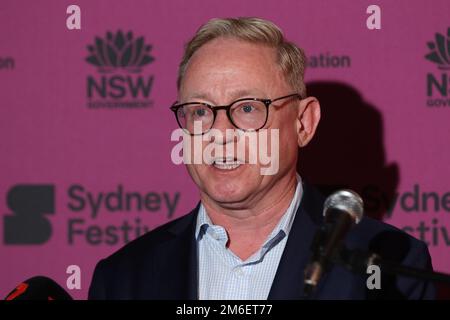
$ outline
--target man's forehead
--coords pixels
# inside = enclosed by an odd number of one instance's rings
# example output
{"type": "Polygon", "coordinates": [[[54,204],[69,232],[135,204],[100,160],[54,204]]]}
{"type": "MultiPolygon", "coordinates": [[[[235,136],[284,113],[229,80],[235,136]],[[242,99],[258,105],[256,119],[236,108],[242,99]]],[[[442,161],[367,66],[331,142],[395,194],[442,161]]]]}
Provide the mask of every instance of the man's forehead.
{"type": "Polygon", "coordinates": [[[187,65],[185,74],[180,87],[179,100],[184,102],[201,100],[218,105],[232,102],[237,99],[248,97],[266,98],[271,88],[275,87],[275,83],[285,79],[279,74],[281,70],[276,62],[275,49],[259,44],[232,38],[215,39],[199,48],[197,52],[193,55],[187,65]]]}

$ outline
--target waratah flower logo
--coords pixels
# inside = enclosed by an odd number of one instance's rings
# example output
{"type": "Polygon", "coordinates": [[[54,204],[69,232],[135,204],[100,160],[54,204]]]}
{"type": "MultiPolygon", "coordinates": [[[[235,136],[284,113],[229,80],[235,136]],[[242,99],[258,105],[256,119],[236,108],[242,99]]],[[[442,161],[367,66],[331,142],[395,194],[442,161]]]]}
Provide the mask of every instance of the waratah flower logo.
{"type": "Polygon", "coordinates": [[[149,54],[153,46],[144,44],[144,38],[140,37],[134,40],[131,30],[125,35],[120,29],[115,35],[111,32],[107,32],[105,40],[99,37],[95,38],[95,45],[88,45],[87,47],[91,55],[86,58],[86,61],[98,67],[101,72],[110,72],[117,68],[124,68],[131,72],[139,72],[141,67],[154,61],[154,58],[149,54]]]}
{"type": "Polygon", "coordinates": [[[425,56],[425,58],[437,64],[438,64],[438,68],[443,69],[450,69],[450,28],[448,28],[447,33],[447,37],[441,34],[436,33],[435,38],[435,42],[431,41],[427,43],[429,49],[432,50],[430,53],[425,56]]]}

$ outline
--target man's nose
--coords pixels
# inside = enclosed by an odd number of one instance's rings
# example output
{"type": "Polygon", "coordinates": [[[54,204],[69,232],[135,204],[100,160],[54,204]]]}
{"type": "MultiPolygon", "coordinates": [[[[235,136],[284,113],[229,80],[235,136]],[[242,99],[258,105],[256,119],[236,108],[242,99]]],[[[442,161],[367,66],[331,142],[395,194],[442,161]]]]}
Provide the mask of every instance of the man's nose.
{"type": "Polygon", "coordinates": [[[218,110],[217,112],[215,121],[213,125],[212,129],[220,130],[222,134],[221,133],[221,137],[214,136],[214,142],[220,144],[224,144],[232,142],[234,139],[234,134],[230,134],[231,133],[234,132],[235,127],[231,122],[227,115],[226,111],[224,110],[218,110]],[[229,135],[225,132],[230,129],[234,131],[229,131],[229,135]]]}

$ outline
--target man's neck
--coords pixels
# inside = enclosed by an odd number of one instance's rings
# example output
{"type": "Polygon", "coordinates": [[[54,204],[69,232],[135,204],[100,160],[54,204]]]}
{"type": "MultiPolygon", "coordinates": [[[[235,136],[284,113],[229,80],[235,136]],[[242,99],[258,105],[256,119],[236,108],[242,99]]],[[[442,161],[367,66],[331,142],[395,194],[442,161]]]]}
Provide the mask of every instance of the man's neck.
{"type": "Polygon", "coordinates": [[[228,248],[242,260],[245,260],[258,250],[276,226],[288,208],[294,196],[297,184],[297,177],[293,176],[284,183],[277,186],[277,193],[271,192],[271,198],[267,197],[256,202],[256,205],[242,209],[234,209],[224,208],[219,205],[213,204],[209,201],[202,201],[207,213],[213,224],[223,226],[228,234],[228,248]]]}

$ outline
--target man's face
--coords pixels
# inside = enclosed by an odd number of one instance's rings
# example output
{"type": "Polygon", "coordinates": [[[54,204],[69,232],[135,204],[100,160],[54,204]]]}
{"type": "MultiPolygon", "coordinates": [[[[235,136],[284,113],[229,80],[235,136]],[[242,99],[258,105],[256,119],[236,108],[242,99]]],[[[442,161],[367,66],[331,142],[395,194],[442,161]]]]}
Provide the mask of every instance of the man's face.
{"type": "MultiPolygon", "coordinates": [[[[179,97],[179,102],[204,102],[213,106],[220,105],[227,105],[240,98],[267,98],[272,99],[294,93],[293,89],[288,85],[282,72],[276,62],[276,54],[274,49],[258,44],[254,44],[234,39],[218,38],[204,45],[194,54],[189,62],[180,88],[179,97]]],[[[194,181],[200,189],[202,200],[211,201],[223,207],[239,209],[250,208],[264,197],[278,196],[274,190],[281,181],[286,181],[295,174],[298,147],[297,142],[298,137],[296,123],[299,105],[299,101],[294,99],[288,99],[275,102],[269,108],[269,118],[264,128],[268,129],[270,142],[270,130],[279,129],[279,143],[270,146],[270,152],[279,152],[279,167],[278,172],[272,175],[262,175],[260,160],[256,164],[244,163],[232,169],[226,168],[216,163],[210,164],[188,164],[187,168],[194,181]]],[[[224,110],[219,110],[213,128],[223,131],[225,137],[225,129],[236,129],[230,122],[224,110]]],[[[236,144],[238,138],[224,140],[203,141],[203,149],[212,143],[217,147],[223,147],[223,155],[227,156],[225,149],[228,144],[236,144]]],[[[246,155],[250,152],[247,142],[246,155]]],[[[237,150],[228,146],[228,150],[237,150]]],[[[236,159],[243,161],[249,159],[236,159]]]]}

